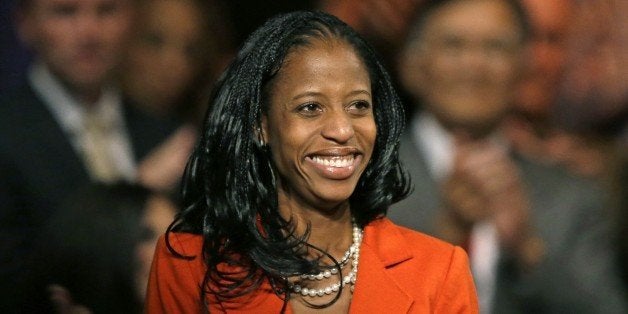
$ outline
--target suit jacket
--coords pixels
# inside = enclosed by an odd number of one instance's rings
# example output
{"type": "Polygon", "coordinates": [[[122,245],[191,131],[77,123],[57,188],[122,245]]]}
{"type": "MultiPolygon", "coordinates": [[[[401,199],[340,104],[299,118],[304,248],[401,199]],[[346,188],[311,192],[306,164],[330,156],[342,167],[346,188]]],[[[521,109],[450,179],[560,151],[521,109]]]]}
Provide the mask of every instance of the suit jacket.
{"type": "MultiPolygon", "coordinates": [[[[626,301],[622,296],[614,263],[614,253],[611,246],[612,240],[604,206],[604,193],[592,183],[568,175],[560,169],[539,164],[514,156],[531,202],[531,222],[535,233],[545,241],[545,258],[532,272],[521,271],[508,252],[502,252],[498,267],[493,308],[493,313],[628,313],[626,301]]],[[[408,171],[415,188],[406,200],[392,206],[388,213],[390,219],[401,225],[436,236],[435,221],[440,208],[439,185],[431,176],[423,153],[415,144],[407,131],[402,137],[400,149],[400,158],[408,171]]]]}
{"type": "MultiPolygon", "coordinates": [[[[350,307],[350,313],[478,313],[478,305],[466,255],[462,249],[417,232],[394,225],[386,217],[369,223],[364,230],[364,236],[360,251],[359,266],[356,283],[350,307]]],[[[169,241],[177,252],[196,257],[191,260],[174,257],[167,248],[163,236],[158,243],[149,280],[146,304],[147,313],[202,313],[200,288],[206,268],[201,258],[202,237],[198,235],[172,233],[169,241]]],[[[220,304],[207,298],[210,305],[210,312],[249,313],[280,313],[284,302],[273,292],[268,283],[264,282],[262,286],[250,295],[220,304]]],[[[287,313],[293,313],[289,305],[285,308],[287,313]]]]}
{"type": "MultiPolygon", "coordinates": [[[[6,297],[18,292],[15,286],[17,280],[25,271],[24,262],[31,249],[39,229],[67,196],[78,188],[89,183],[90,178],[81,158],[75,151],[70,141],[46,106],[28,84],[0,98],[0,293],[3,297],[0,303],[0,312],[7,307],[6,303],[17,298],[6,297]]],[[[151,117],[124,103],[123,113],[135,159],[139,161],[168,136],[174,129],[174,123],[162,121],[151,117]]]]}

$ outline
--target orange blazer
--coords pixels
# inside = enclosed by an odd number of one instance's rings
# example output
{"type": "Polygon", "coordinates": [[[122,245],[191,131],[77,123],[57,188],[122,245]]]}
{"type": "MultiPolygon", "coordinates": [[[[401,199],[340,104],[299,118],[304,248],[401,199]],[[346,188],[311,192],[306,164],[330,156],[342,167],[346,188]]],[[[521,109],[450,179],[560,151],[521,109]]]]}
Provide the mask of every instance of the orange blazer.
{"type": "MultiPolygon", "coordinates": [[[[479,313],[478,303],[466,253],[460,248],[412,230],[395,225],[385,217],[374,221],[366,226],[361,247],[358,273],[349,312],[358,313],[479,313]]],[[[201,299],[201,286],[206,268],[201,257],[202,236],[180,233],[171,233],[171,246],[179,253],[196,257],[190,260],[175,257],[167,248],[163,236],[158,243],[150,275],[145,306],[147,313],[202,313],[204,308],[201,299]]],[[[210,313],[279,313],[284,303],[271,289],[269,284],[266,282],[252,294],[222,303],[208,301],[210,313]]],[[[293,313],[288,303],[285,313],[293,313]]]]}

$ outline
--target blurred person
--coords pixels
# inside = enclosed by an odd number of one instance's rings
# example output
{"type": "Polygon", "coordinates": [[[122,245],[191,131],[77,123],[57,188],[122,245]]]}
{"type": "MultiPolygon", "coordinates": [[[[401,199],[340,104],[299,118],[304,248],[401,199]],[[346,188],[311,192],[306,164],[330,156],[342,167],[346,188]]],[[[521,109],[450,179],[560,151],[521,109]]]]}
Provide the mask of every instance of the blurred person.
{"type": "MultiPolygon", "coordinates": [[[[586,1],[578,2],[573,25],[570,31],[568,50],[563,80],[560,87],[558,103],[553,114],[560,125],[570,130],[578,131],[584,129],[593,129],[605,123],[612,127],[614,122],[626,122],[625,118],[628,104],[628,21],[623,13],[628,9],[628,3],[620,0],[602,0],[594,3],[586,1]]],[[[618,130],[625,131],[624,124],[618,126],[618,130]]]]}
{"type": "Polygon", "coordinates": [[[390,209],[389,217],[399,224],[437,236],[468,249],[482,313],[625,313],[627,304],[620,290],[607,220],[604,210],[606,197],[601,190],[590,182],[570,176],[560,169],[535,163],[511,151],[507,140],[502,132],[502,124],[511,111],[522,70],[522,56],[528,34],[528,25],[524,10],[518,2],[505,0],[447,0],[428,2],[422,9],[412,29],[400,61],[401,82],[425,109],[412,117],[406,134],[401,139],[400,158],[411,174],[416,189],[410,196],[390,209]]]}
{"type": "Polygon", "coordinates": [[[66,200],[61,208],[40,231],[29,277],[27,292],[21,313],[75,313],[80,310],[86,313],[141,313],[153,254],[158,237],[166,231],[177,210],[175,204],[165,195],[157,193],[139,185],[120,182],[109,184],[95,184],[81,188],[66,200]]]}
{"type": "Polygon", "coordinates": [[[127,104],[116,87],[113,77],[127,43],[135,5],[133,0],[21,0],[16,8],[17,28],[22,39],[33,50],[35,60],[24,82],[19,87],[0,96],[0,211],[0,294],[4,296],[0,302],[0,311],[9,313],[19,292],[14,285],[24,272],[24,258],[32,248],[32,237],[58,208],[62,200],[79,187],[94,181],[110,182],[120,179],[135,180],[138,164],[173,131],[172,124],[151,116],[127,104]]]}
{"type": "Polygon", "coordinates": [[[627,142],[617,143],[627,131],[628,103],[627,98],[628,64],[627,25],[623,13],[627,8],[625,2],[610,0],[594,2],[526,0],[526,4],[534,27],[530,71],[517,98],[517,109],[506,129],[515,150],[543,162],[558,164],[565,167],[574,174],[598,180],[605,184],[613,181],[620,158],[617,154],[617,146],[627,142]]]}
{"type": "Polygon", "coordinates": [[[569,34],[569,29],[573,22],[574,0],[522,0],[529,21],[531,34],[526,48],[527,52],[524,62],[523,77],[515,101],[515,108],[528,118],[537,123],[547,123],[556,102],[557,92],[563,74],[567,52],[567,46],[569,34]]]}
{"type": "Polygon", "coordinates": [[[623,14],[628,8],[626,1],[605,0],[594,3],[580,1],[576,8],[576,17],[570,31],[568,51],[563,79],[558,89],[558,101],[551,114],[557,126],[556,136],[550,139],[548,146],[548,154],[556,161],[566,166],[575,173],[605,181],[614,181],[622,158],[620,155],[626,151],[628,130],[628,22],[623,14]]]}
{"type": "Polygon", "coordinates": [[[223,17],[222,8],[216,1],[194,0],[140,0],[130,45],[120,67],[120,74],[123,92],[130,103],[158,116],[175,119],[184,124],[173,136],[139,166],[137,173],[139,181],[154,188],[167,191],[174,191],[177,187],[186,162],[196,139],[196,130],[202,119],[207,91],[225,65],[227,58],[231,56],[230,29],[223,17]]]}
{"type": "Polygon", "coordinates": [[[562,80],[567,52],[569,30],[574,18],[575,4],[574,0],[557,0],[553,1],[537,0],[523,0],[522,3],[530,20],[531,36],[526,48],[525,61],[522,80],[517,90],[517,96],[514,101],[514,108],[513,113],[505,127],[505,131],[514,150],[531,158],[550,163],[554,162],[547,150],[549,141],[556,134],[556,126],[552,118],[552,113],[556,104],[560,84],[562,80]]]}
{"type": "Polygon", "coordinates": [[[624,12],[628,11],[627,1],[603,0],[593,3],[585,1],[578,2],[575,13],[576,17],[570,31],[567,57],[564,76],[558,92],[558,101],[552,113],[558,129],[557,134],[548,142],[549,153],[555,161],[565,166],[574,173],[593,178],[603,183],[614,195],[613,216],[619,237],[618,241],[621,251],[620,266],[623,270],[625,287],[628,291],[628,183],[627,179],[628,153],[628,22],[624,12]]]}
{"type": "Polygon", "coordinates": [[[392,224],[384,215],[387,207],[407,194],[407,178],[397,158],[398,139],[404,124],[403,107],[382,64],[370,47],[355,31],[333,16],[320,12],[299,11],[275,16],[251,35],[219,82],[213,95],[200,140],[188,164],[183,186],[184,208],[167,234],[159,240],[150,276],[146,304],[147,313],[192,313],[213,312],[262,313],[384,313],[388,311],[396,313],[477,313],[477,299],[466,256],[461,248],[392,224]]]}
{"type": "Polygon", "coordinates": [[[180,119],[198,121],[205,108],[199,109],[201,96],[206,86],[212,83],[222,69],[229,53],[229,32],[218,6],[213,1],[197,0],[140,0],[134,28],[134,35],[120,70],[125,94],[136,104],[149,111],[166,116],[176,116],[180,119]]]}

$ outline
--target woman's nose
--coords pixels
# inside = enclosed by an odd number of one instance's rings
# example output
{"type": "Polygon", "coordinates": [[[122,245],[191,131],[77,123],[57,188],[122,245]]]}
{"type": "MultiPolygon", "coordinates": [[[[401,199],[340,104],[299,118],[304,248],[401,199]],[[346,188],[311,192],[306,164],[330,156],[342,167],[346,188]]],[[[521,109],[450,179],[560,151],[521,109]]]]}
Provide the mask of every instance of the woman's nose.
{"type": "Polygon", "coordinates": [[[326,138],[334,141],[338,143],[345,143],[351,139],[354,135],[354,131],[353,122],[351,118],[348,113],[343,110],[329,112],[325,118],[324,122],[325,124],[322,131],[322,135],[326,138]]]}

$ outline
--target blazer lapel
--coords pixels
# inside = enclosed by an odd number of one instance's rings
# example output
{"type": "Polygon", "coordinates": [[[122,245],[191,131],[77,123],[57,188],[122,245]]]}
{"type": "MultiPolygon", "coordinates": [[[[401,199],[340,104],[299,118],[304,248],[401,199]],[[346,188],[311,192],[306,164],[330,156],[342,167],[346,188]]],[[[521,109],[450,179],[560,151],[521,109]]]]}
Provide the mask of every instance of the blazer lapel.
{"type": "Polygon", "coordinates": [[[413,301],[409,294],[399,287],[390,273],[390,269],[412,258],[408,251],[403,249],[405,244],[402,237],[394,230],[390,233],[385,229],[392,225],[387,219],[381,219],[371,223],[365,230],[364,241],[360,249],[359,268],[350,313],[408,313],[413,301]]]}

